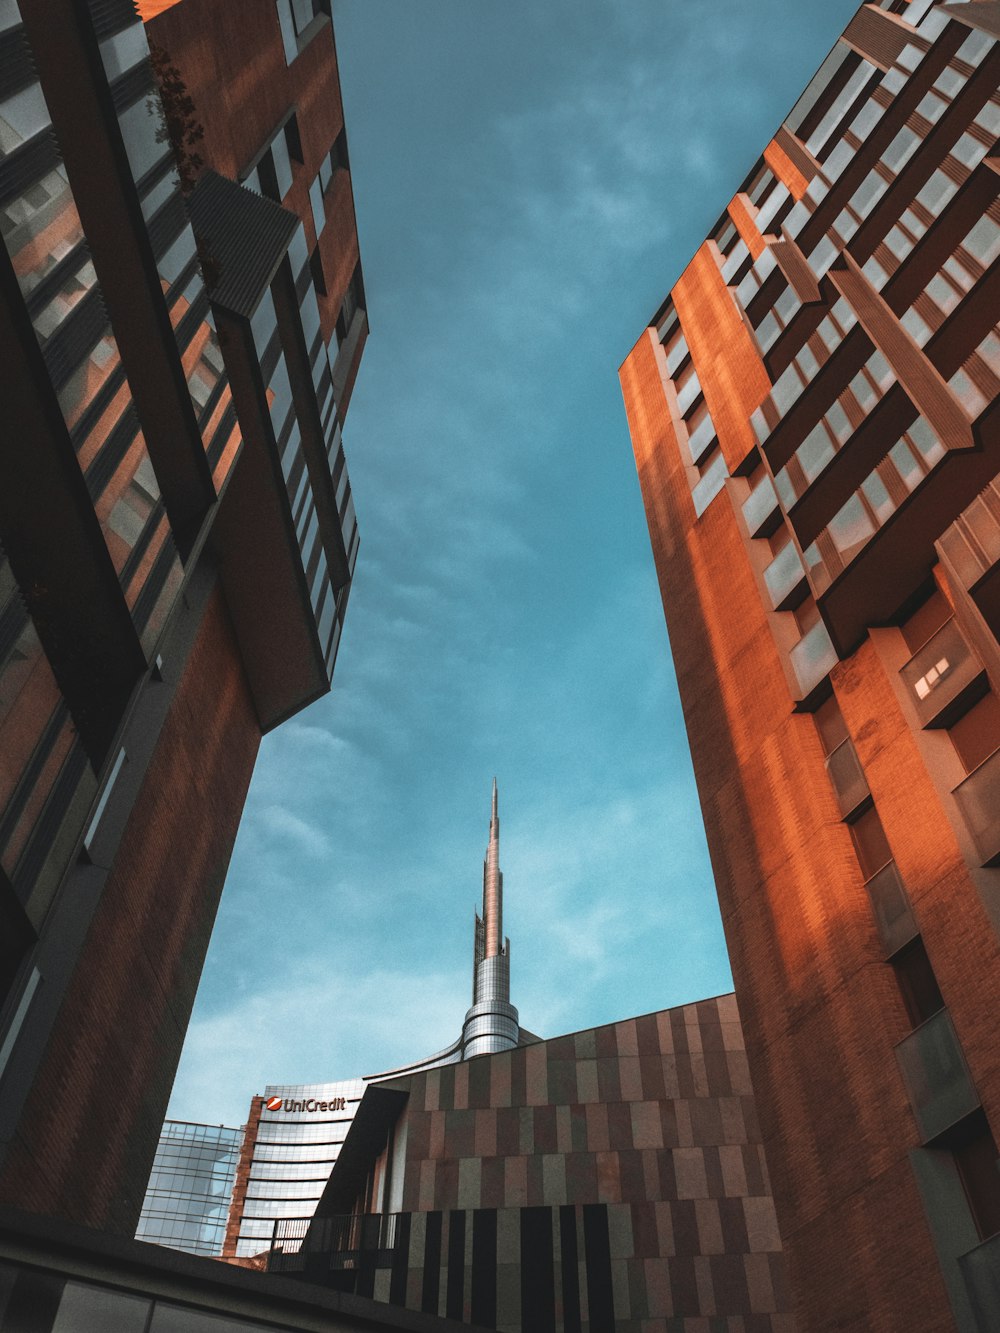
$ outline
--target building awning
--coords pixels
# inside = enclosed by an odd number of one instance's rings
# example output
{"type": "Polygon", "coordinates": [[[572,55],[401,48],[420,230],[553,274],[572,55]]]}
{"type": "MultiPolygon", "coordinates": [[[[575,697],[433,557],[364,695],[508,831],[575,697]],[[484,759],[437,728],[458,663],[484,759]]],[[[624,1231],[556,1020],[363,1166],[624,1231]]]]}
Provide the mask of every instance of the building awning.
{"type": "Polygon", "coordinates": [[[275,276],[299,223],[297,216],[279,205],[209,170],[201,176],[187,203],[188,212],[199,248],[212,303],[247,319],[252,317],[275,276]]]}

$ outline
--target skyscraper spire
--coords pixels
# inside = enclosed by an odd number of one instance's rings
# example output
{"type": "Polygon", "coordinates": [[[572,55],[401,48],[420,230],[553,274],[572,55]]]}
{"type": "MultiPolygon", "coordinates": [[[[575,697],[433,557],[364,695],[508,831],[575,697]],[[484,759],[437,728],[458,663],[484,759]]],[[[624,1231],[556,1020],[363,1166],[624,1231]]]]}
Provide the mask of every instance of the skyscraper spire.
{"type": "Polygon", "coordinates": [[[492,806],[488,846],[484,864],[483,905],[484,957],[492,957],[502,953],[502,900],[503,878],[499,868],[499,826],[497,781],[493,779],[492,806]]]}
{"type": "Polygon", "coordinates": [[[509,941],[503,935],[503,876],[499,866],[499,841],[498,786],[494,776],[488,847],[484,858],[482,916],[475,914],[474,950],[473,1005],[467,1014],[463,1030],[463,1058],[476,1054],[499,1051],[516,1046],[519,1038],[518,1011],[510,1004],[509,941]]]}

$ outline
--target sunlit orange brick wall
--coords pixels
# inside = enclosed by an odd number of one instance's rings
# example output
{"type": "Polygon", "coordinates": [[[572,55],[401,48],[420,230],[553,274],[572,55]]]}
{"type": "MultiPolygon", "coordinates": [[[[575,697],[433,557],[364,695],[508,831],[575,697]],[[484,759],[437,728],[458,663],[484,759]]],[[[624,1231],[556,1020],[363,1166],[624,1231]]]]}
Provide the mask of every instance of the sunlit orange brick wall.
{"type": "Polygon", "coordinates": [[[994,1125],[1000,1123],[1000,1054],[992,1015],[1000,1010],[1000,943],[968,869],[915,736],[901,710],[883,662],[870,638],[854,655],[835,669],[833,679],[839,706],[850,731],[929,956],[988,1117],[994,1125]]]}
{"type": "MultiPolygon", "coordinates": [[[[652,334],[646,332],[621,368],[622,385],[747,1044],[782,1234],[803,1330],[837,1327],[893,1333],[901,1327],[949,1327],[949,1306],[928,1232],[912,1223],[923,1210],[907,1157],[918,1136],[891,1049],[909,1028],[890,970],[883,965],[855,853],[825,770],[823,754],[811,716],[796,714],[728,492],[718,496],[697,522],[664,394],[665,363],[652,334]]],[[[686,334],[686,307],[675,298],[686,334]]]]}

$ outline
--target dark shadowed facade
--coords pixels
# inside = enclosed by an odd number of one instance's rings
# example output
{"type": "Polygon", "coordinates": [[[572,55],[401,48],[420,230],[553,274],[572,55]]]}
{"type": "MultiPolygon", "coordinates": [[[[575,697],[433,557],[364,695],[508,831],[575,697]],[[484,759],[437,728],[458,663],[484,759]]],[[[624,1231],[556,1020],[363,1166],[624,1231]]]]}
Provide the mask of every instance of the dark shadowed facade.
{"type": "Polygon", "coordinates": [[[367,329],[331,22],[322,4],[247,0],[234,7],[181,0],[148,35],[131,0],[9,1],[0,8],[0,336],[5,441],[0,460],[0,1203],[129,1234],[134,1231],[261,735],[329,689],[358,548],[358,536],[340,432],[367,329]],[[175,154],[168,129],[180,119],[188,146],[175,154]]]}
{"type": "Polygon", "coordinates": [[[724,996],[369,1086],[309,1229],[286,1223],[276,1229],[270,1267],[411,1309],[507,1330],[679,1333],[792,1331],[783,1264],[735,998],[724,996]]]}
{"type": "Polygon", "coordinates": [[[19,1212],[0,1210],[0,1333],[320,1333],[465,1333],[457,1323],[392,1307],[367,1299],[224,1265],[217,1262],[19,1212]]]}
{"type": "Polygon", "coordinates": [[[995,1330],[1000,1301],[1000,1068],[995,1018],[1000,997],[1000,306],[1000,7],[990,1],[883,0],[860,9],[624,362],[621,378],[744,1026],[795,1304],[804,1330],[995,1330]]]}

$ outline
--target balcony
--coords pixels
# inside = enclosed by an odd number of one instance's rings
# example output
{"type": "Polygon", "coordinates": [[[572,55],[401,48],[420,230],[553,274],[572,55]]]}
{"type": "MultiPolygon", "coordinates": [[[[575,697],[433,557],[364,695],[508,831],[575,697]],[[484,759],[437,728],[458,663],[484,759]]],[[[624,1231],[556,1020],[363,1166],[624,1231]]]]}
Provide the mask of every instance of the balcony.
{"type": "Polygon", "coordinates": [[[807,591],[806,575],[797,549],[792,541],[789,541],[765,570],[763,575],[771,600],[773,608],[777,611],[791,610],[802,601],[807,591]]]}
{"type": "Polygon", "coordinates": [[[913,656],[901,670],[901,676],[923,727],[946,727],[951,725],[981,692],[985,681],[985,671],[968,646],[956,622],[952,617],[913,656]]]}
{"type": "Polygon", "coordinates": [[[997,750],[967,777],[952,793],[967,824],[983,866],[1000,865],[1000,750],[997,750]]]}
{"type": "Polygon", "coordinates": [[[887,959],[915,938],[918,932],[906,891],[894,861],[890,861],[866,882],[865,888],[868,893],[887,959]]]}
{"type": "Polygon", "coordinates": [[[769,536],[775,531],[781,520],[781,514],[774,486],[769,476],[765,474],[743,504],[742,511],[750,536],[754,538],[769,536]]]}
{"type": "Polygon", "coordinates": [[[717,442],[717,437],[714,425],[706,409],[696,413],[689,423],[691,429],[689,434],[688,443],[692,461],[695,466],[701,466],[717,442]]]}
{"type": "Polygon", "coordinates": [[[940,536],[940,545],[962,585],[969,590],[973,589],[988,572],[1000,561],[1000,483],[995,478],[969,505],[952,526],[940,536]]]}
{"type": "Polygon", "coordinates": [[[396,1245],[399,1214],[339,1214],[327,1217],[279,1219],[275,1222],[269,1250],[268,1270],[289,1273],[321,1274],[325,1272],[348,1272],[364,1269],[384,1268],[391,1265],[393,1252],[396,1245]]]}
{"type": "Polygon", "coordinates": [[[852,742],[848,737],[827,758],[826,763],[828,774],[835,790],[843,817],[847,820],[870,795],[869,788],[852,742]]]}
{"type": "Polygon", "coordinates": [[[825,625],[821,620],[809,630],[789,653],[789,660],[799,686],[797,699],[805,700],[828,674],[837,662],[838,658],[825,625]]]}
{"type": "Polygon", "coordinates": [[[943,1008],[896,1046],[895,1051],[910,1101],[924,1142],[931,1142],[966,1115],[977,1109],[980,1103],[948,1011],[943,1008]]]}
{"type": "Polygon", "coordinates": [[[989,1333],[996,1328],[996,1313],[1000,1308],[1000,1233],[986,1240],[975,1248],[959,1258],[958,1262],[973,1310],[977,1328],[982,1333],[989,1333]]]}

